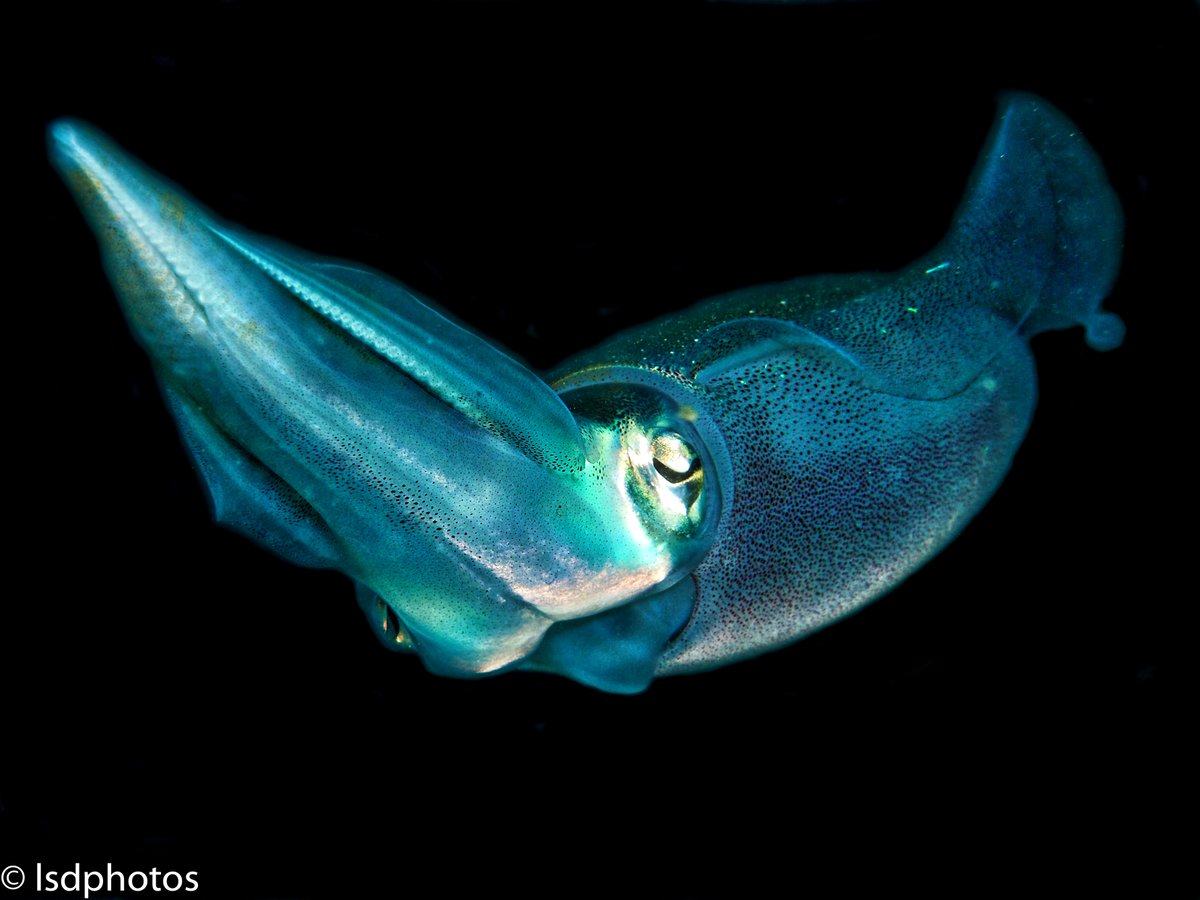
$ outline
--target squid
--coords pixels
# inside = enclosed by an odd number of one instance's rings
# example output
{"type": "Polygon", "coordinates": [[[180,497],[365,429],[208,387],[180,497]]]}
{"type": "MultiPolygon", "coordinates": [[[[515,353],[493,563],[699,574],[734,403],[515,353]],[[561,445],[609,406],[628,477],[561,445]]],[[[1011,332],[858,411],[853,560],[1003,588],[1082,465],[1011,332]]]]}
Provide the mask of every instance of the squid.
{"type": "Polygon", "coordinates": [[[1028,339],[1042,331],[1082,325],[1090,347],[1106,351],[1122,343],[1123,323],[1100,307],[1117,275],[1123,228],[1121,208],[1095,153],[1061,113],[1035,95],[1003,95],[997,118],[946,238],[927,256],[899,272],[812,276],[724,295],[610,339],[542,377],[405,286],[365,266],[312,254],[225,222],[81,121],[61,120],[49,127],[49,155],[96,233],[105,267],[132,331],[146,352],[219,522],[297,565],[340,570],[351,578],[369,622],[387,648],[417,653],[431,672],[464,678],[520,670],[554,673],[609,692],[640,693],[658,676],[704,671],[783,647],[854,612],[889,591],[957,536],[1003,480],[1034,413],[1036,377],[1028,339]]]}

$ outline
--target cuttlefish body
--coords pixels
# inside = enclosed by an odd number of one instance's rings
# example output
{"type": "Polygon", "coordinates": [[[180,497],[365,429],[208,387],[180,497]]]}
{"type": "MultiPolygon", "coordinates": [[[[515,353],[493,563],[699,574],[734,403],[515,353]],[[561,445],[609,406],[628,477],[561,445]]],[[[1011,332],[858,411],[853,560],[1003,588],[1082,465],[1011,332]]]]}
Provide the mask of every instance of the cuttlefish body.
{"type": "Polygon", "coordinates": [[[416,651],[435,673],[468,676],[518,669],[555,672],[612,692],[642,691],[654,676],[708,669],[786,645],[861,607],[894,586],[956,536],[1000,483],[1028,426],[1036,380],[1027,340],[1036,332],[1082,324],[1092,347],[1108,350],[1121,342],[1121,321],[1099,308],[1119,265],[1121,209],[1093,152],[1062,115],[1032,95],[1008,95],[949,235],[929,256],[899,273],[812,277],[723,296],[617,337],[563,366],[546,381],[388,277],[354,264],[315,256],[223,222],[83,124],[63,120],[51,127],[51,156],[96,231],[107,270],[133,331],[152,359],[163,393],[211,497],[216,519],[299,565],[340,569],[354,580],[366,615],[388,647],[416,651]]]}

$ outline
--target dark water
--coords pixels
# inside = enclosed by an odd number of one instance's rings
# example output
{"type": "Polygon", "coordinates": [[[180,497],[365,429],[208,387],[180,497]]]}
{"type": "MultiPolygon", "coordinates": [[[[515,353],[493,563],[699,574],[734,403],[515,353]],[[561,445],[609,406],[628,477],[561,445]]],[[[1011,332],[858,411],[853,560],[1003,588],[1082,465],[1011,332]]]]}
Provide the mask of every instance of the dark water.
{"type": "Polygon", "coordinates": [[[16,194],[32,201],[31,242],[8,256],[17,280],[7,299],[9,584],[0,627],[0,864],[197,870],[203,896],[405,896],[431,876],[447,889],[545,894],[567,887],[679,896],[762,895],[777,876],[800,893],[890,887],[967,889],[1038,876],[1069,887],[1132,872],[1139,896],[1173,896],[1185,836],[1168,821],[1195,806],[1185,719],[1193,715],[1190,534],[1194,456],[1181,429],[1191,417],[1194,220],[1197,7],[1189,2],[1129,5],[1119,15],[1083,4],[948,5],[892,2],[805,8],[672,4],[641,11],[596,4],[410,6],[386,20],[332,6],[310,13],[251,3],[188,3],[150,11],[52,10],[17,41],[16,194]],[[606,696],[558,679],[516,675],[471,684],[441,679],[378,649],[342,577],[290,568],[213,525],[144,358],[128,336],[82,220],[43,159],[41,128],[63,113],[89,119],[228,218],[308,248],[369,263],[418,288],[541,368],[618,330],[727,289],[815,272],[898,268],[940,240],[991,121],[997,90],[1032,90],[1065,110],[1101,154],[1129,217],[1124,269],[1109,306],[1127,321],[1127,345],[1102,357],[1071,332],[1038,339],[1041,406],[1007,483],[957,542],[892,595],[845,623],[785,651],[708,675],[665,680],[635,699],[606,696]]]}

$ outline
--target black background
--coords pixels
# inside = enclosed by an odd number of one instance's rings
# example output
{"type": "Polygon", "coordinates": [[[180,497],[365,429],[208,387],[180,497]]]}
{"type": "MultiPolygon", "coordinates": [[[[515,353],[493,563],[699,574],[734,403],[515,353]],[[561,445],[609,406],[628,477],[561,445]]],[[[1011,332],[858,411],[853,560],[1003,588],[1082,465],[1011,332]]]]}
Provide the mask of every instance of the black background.
{"type": "Polygon", "coordinates": [[[398,4],[389,18],[345,4],[190,3],[46,8],[35,25],[12,29],[19,164],[9,168],[19,200],[7,303],[8,591],[2,606],[0,864],[196,870],[205,897],[408,896],[430,882],[448,891],[714,896],[764,892],[772,879],[815,895],[873,884],[926,888],[1088,882],[1130,872],[1141,896],[1169,895],[1195,801],[1186,719],[1196,713],[1185,671],[1196,639],[1182,612],[1194,603],[1194,452],[1188,450],[1194,375],[1187,348],[1196,304],[1194,202],[1197,6],[1189,2],[1124,4],[1116,13],[1088,3],[921,4],[896,1],[823,5],[398,4]],[[1128,215],[1124,267],[1109,306],[1126,320],[1130,336],[1116,353],[1092,353],[1076,331],[1037,338],[1041,399],[1031,432],[999,494],[951,547],[879,604],[787,650],[711,674],[662,680],[638,697],[610,697],[555,678],[518,674],[475,682],[443,680],[377,646],[342,576],[293,568],[214,526],[143,356],[128,335],[84,223],[43,157],[44,123],[62,114],[85,118],[229,219],[316,251],[370,263],[428,294],[541,369],[613,332],[728,289],[816,272],[899,268],[940,239],[992,119],[998,91],[1033,90],[1066,111],[1100,153],[1128,215]]]}

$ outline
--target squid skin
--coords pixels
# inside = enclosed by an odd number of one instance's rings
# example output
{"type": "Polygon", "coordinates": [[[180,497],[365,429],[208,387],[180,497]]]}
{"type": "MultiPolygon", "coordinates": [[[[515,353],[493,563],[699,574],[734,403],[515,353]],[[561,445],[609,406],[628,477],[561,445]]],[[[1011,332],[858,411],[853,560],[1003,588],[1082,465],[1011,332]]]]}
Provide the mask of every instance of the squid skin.
{"type": "Polygon", "coordinates": [[[400,284],[363,267],[310,254],[225,223],[85,124],[63,120],[50,128],[50,155],[97,234],[105,266],[134,334],[145,349],[220,521],[296,564],[341,570],[354,580],[360,604],[385,646],[416,652],[433,672],[469,677],[519,669],[558,673],[609,692],[638,693],[658,675],[703,671],[787,645],[879,598],[954,538],[998,487],[1027,429],[1037,386],[1028,339],[1041,331],[1082,325],[1092,348],[1108,350],[1122,342],[1122,322],[1099,307],[1117,274],[1122,214],[1097,157],[1065,117],[1036,96],[1004,95],[996,122],[946,237],[929,255],[898,273],[819,276],[737,292],[617,336],[541,378],[400,284]]]}

